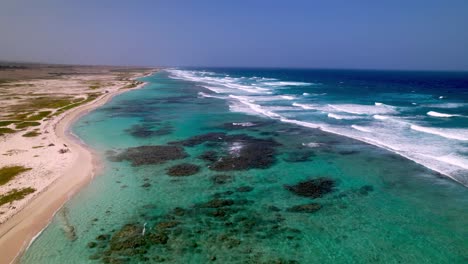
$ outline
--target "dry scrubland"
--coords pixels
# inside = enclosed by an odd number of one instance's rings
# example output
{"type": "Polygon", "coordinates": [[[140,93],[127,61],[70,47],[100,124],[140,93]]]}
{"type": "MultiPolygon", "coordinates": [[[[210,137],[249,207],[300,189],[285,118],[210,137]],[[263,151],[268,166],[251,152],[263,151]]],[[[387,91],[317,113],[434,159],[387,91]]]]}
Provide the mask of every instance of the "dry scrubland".
{"type": "Polygon", "coordinates": [[[77,66],[30,64],[0,63],[0,223],[4,222],[27,203],[34,196],[44,190],[60,176],[60,172],[73,161],[73,150],[56,135],[54,130],[57,123],[71,110],[99,99],[109,93],[113,93],[143,85],[135,79],[150,73],[155,69],[141,68],[98,66],[77,66]]]}

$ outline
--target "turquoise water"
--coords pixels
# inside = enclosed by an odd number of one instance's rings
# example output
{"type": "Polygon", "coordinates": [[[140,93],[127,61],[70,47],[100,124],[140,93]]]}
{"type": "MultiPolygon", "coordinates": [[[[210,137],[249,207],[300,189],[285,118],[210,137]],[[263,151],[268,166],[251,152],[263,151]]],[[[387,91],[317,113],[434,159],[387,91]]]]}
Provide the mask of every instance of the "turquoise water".
{"type": "Polygon", "coordinates": [[[278,120],[237,111],[225,99],[210,97],[206,89],[191,81],[168,78],[172,74],[164,71],[146,79],[149,83],[145,88],[120,95],[103,107],[84,117],[75,124],[73,131],[105,158],[105,171],[66,204],[21,259],[21,263],[205,263],[210,262],[231,263],[465,263],[468,259],[468,193],[463,185],[389,151],[355,140],[278,120]],[[169,168],[186,162],[199,167],[185,176],[169,176],[169,168]],[[307,181],[316,185],[298,193],[298,183],[307,181]],[[164,145],[164,150],[155,148],[144,151],[133,147],[164,145]],[[161,154],[178,158],[173,160],[160,160],[161,154]],[[299,210],[297,205],[307,205],[310,210],[299,210]],[[317,178],[329,184],[319,187],[317,178]]]}

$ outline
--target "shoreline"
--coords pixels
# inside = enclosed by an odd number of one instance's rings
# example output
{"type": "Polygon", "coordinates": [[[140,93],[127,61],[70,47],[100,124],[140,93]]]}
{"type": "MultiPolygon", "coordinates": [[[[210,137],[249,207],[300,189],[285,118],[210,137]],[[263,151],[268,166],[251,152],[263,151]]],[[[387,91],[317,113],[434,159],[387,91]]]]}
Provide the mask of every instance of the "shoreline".
{"type": "MultiPolygon", "coordinates": [[[[81,117],[109,102],[112,98],[123,93],[142,88],[148,83],[144,82],[134,88],[126,89],[121,89],[111,92],[102,95],[92,102],[85,104],[65,113],[51,125],[56,136],[71,149],[72,161],[61,173],[61,177],[58,178],[40,192],[35,195],[24,207],[13,215],[0,225],[0,248],[4,251],[0,255],[0,263],[17,263],[20,257],[32,243],[48,225],[60,208],[83,187],[90,183],[94,176],[99,174],[102,169],[100,159],[96,154],[93,149],[86,145],[75,135],[70,130],[71,125],[81,117]]],[[[139,78],[146,77],[155,73],[153,70],[152,72],[139,78]]]]}

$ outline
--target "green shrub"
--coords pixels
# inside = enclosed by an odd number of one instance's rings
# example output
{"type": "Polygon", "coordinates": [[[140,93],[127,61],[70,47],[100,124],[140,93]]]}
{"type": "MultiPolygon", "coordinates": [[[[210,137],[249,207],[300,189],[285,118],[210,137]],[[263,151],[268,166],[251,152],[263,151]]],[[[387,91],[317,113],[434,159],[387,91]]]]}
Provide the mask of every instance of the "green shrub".
{"type": "Polygon", "coordinates": [[[32,126],[38,126],[42,124],[39,122],[22,122],[17,124],[16,123],[16,128],[19,129],[26,128],[32,126]]]}
{"type": "Polygon", "coordinates": [[[30,187],[28,187],[20,190],[14,189],[6,194],[4,195],[0,195],[0,206],[14,201],[23,199],[25,196],[35,191],[35,189],[30,187]]]}
{"type": "Polygon", "coordinates": [[[27,168],[23,166],[8,166],[0,168],[0,185],[4,185],[16,176],[23,172],[30,170],[31,170],[31,168],[27,168]]]}
{"type": "Polygon", "coordinates": [[[28,132],[22,135],[24,137],[35,137],[41,134],[41,133],[35,131],[32,131],[28,132]]]}
{"type": "Polygon", "coordinates": [[[4,127],[0,127],[0,136],[5,135],[3,134],[8,134],[16,132],[17,131],[9,128],[4,127]]]}

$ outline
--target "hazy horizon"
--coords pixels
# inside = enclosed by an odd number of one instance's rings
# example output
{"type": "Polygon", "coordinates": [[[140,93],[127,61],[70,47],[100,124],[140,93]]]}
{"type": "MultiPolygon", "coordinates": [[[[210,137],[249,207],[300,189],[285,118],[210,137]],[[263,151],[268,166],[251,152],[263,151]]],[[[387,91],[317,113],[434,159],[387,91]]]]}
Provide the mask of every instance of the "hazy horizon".
{"type": "Polygon", "coordinates": [[[464,1],[394,1],[390,3],[377,3],[370,1],[362,1],[351,3],[308,1],[290,1],[283,3],[239,1],[235,3],[208,1],[185,3],[181,1],[141,1],[131,4],[120,1],[111,1],[68,3],[53,0],[37,2],[7,0],[0,5],[0,31],[2,38],[0,49],[0,61],[15,61],[63,64],[198,67],[302,68],[313,69],[356,69],[468,71],[468,34],[463,26],[468,24],[468,2],[464,1]]]}

